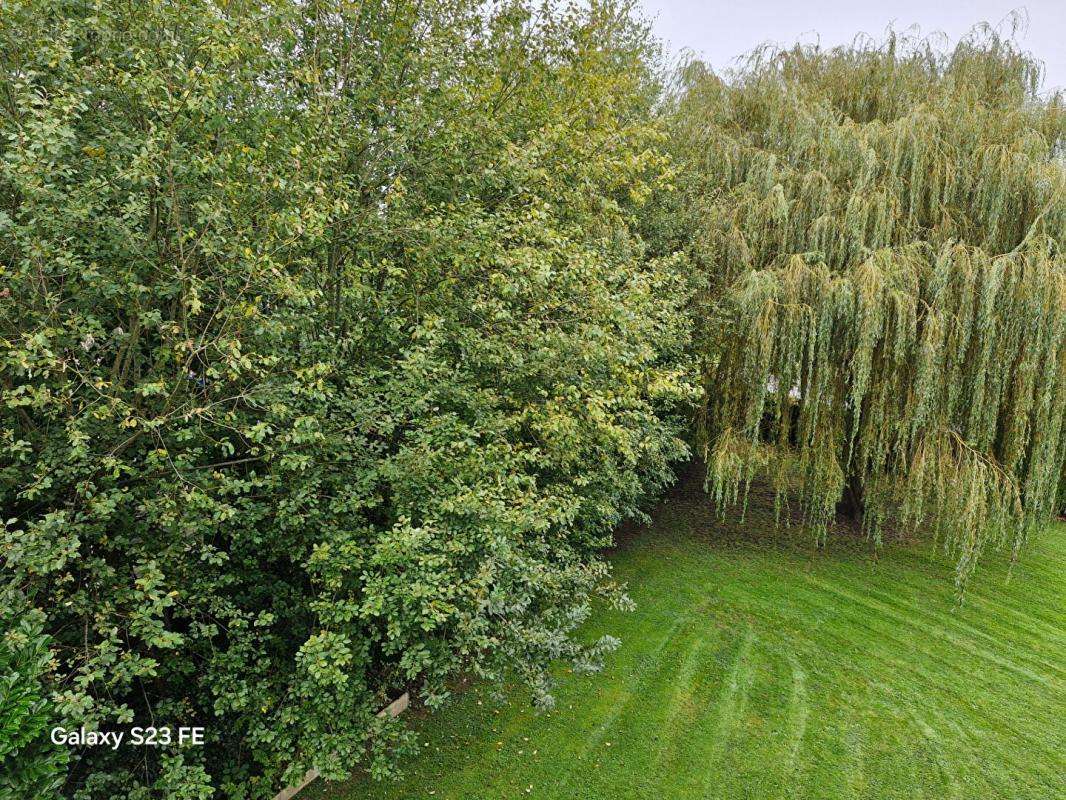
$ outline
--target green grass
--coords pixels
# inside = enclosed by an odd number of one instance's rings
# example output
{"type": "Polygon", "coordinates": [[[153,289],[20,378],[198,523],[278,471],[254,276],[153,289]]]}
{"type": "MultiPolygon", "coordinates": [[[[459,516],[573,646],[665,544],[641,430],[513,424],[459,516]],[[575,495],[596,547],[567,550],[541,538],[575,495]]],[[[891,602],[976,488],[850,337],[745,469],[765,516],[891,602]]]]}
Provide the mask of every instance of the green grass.
{"type": "Polygon", "coordinates": [[[555,712],[538,715],[518,692],[504,705],[495,704],[487,687],[470,687],[445,712],[416,721],[424,751],[407,767],[404,781],[381,784],[362,777],[310,793],[336,800],[422,798],[684,799],[689,798],[951,798],[1056,800],[1066,795],[1066,527],[1057,524],[1031,543],[1011,571],[1002,555],[985,558],[959,609],[953,602],[951,566],[924,545],[888,545],[875,556],[867,543],[834,536],[825,550],[815,550],[807,538],[775,531],[766,498],[756,497],[745,526],[722,523],[709,513],[697,480],[689,479],[663,503],[652,526],[627,533],[612,560],[639,605],[635,613],[600,612],[587,634],[610,632],[624,640],[602,673],[590,677],[561,673],[555,712]]]}

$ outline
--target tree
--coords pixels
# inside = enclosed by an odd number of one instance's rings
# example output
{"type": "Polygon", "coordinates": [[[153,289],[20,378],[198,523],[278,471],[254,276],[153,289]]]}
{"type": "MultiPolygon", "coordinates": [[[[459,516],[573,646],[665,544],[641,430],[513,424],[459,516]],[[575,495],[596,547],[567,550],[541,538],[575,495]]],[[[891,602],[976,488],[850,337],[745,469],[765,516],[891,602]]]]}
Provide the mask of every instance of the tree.
{"type": "Polygon", "coordinates": [[[838,511],[858,516],[877,538],[891,516],[913,527],[928,526],[956,560],[960,587],[988,544],[1020,546],[1032,526],[1060,507],[1066,452],[1066,114],[1062,94],[1038,95],[1040,66],[1005,37],[983,26],[945,54],[928,41],[892,35],[882,44],[865,41],[827,51],[815,46],[759,50],[725,80],[696,62],[685,67],[671,111],[672,147],[682,170],[677,198],[666,201],[657,219],[678,215],[658,246],[684,246],[707,280],[696,347],[703,355],[705,400],[701,423],[710,490],[719,505],[737,501],[757,470],[768,470],[782,495],[797,480],[804,518],[820,531],[838,511]]]}
{"type": "MultiPolygon", "coordinates": [[[[340,779],[362,761],[380,776],[410,737],[375,712],[404,688],[437,705],[457,673],[523,678],[538,704],[550,705],[552,659],[591,669],[615,640],[584,641],[573,634],[596,601],[626,604],[599,553],[615,526],[671,478],[670,463],[688,453],[682,434],[696,385],[688,353],[687,285],[677,258],[650,259],[632,222],[664,171],[650,110],[657,88],[647,64],[654,48],[625,3],[598,2],[578,7],[470,0],[100,2],[11,0],[0,24],[0,375],[0,549],[6,593],[39,619],[48,664],[16,671],[25,698],[47,697],[50,715],[66,726],[203,725],[208,747],[73,751],[63,793],[83,797],[268,797],[312,767],[340,779]]],[[[37,706],[17,724],[39,727],[37,706]]]]}

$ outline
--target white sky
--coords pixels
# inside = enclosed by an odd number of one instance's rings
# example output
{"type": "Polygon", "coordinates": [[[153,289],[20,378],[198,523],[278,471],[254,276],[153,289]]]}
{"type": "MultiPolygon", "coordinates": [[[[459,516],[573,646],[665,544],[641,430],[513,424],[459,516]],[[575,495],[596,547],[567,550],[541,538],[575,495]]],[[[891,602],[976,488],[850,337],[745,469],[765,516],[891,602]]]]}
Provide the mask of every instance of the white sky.
{"type": "Polygon", "coordinates": [[[733,59],[765,42],[788,45],[797,41],[818,42],[827,47],[850,42],[860,32],[881,40],[889,25],[899,31],[916,24],[923,34],[946,33],[953,42],[979,22],[1001,23],[1014,8],[1026,11],[1029,25],[1017,34],[1022,47],[1044,62],[1046,69],[1044,88],[1066,88],[1066,0],[883,0],[874,3],[861,0],[737,0],[730,2],[701,0],[640,0],[659,37],[666,40],[673,54],[690,49],[719,72],[730,65],[733,59]]]}

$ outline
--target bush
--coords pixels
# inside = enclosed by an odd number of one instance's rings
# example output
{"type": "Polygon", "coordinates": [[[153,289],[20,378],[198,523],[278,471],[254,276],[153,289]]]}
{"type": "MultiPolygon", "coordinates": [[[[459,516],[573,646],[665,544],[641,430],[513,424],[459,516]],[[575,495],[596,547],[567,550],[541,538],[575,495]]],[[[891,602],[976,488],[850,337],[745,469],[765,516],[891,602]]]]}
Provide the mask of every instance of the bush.
{"type": "Polygon", "coordinates": [[[52,719],[43,684],[53,667],[49,646],[49,637],[43,633],[43,614],[27,610],[16,598],[4,597],[5,605],[0,612],[0,629],[5,632],[0,641],[0,800],[54,796],[62,783],[62,772],[66,762],[66,754],[51,743],[49,736],[52,719]],[[15,608],[21,612],[17,620],[14,612],[15,608]]]}
{"type": "Polygon", "coordinates": [[[526,2],[505,3],[489,14],[477,2],[61,3],[26,0],[8,4],[0,34],[0,264],[8,287],[0,301],[0,424],[5,578],[42,616],[57,671],[19,679],[47,681],[52,711],[69,726],[204,725],[209,748],[86,750],[76,755],[63,792],[77,797],[264,797],[313,766],[337,779],[366,757],[384,775],[408,739],[397,722],[376,719],[377,708],[407,686],[438,703],[459,670],[496,678],[513,669],[550,705],[549,661],[562,657],[590,668],[613,642],[582,643],[571,635],[597,597],[626,602],[597,554],[613,526],[670,479],[669,463],[687,454],[681,437],[695,385],[686,355],[688,282],[676,258],[649,259],[632,223],[635,212],[665,172],[648,112],[655,95],[646,30],[613,4],[534,15],[526,2]]]}

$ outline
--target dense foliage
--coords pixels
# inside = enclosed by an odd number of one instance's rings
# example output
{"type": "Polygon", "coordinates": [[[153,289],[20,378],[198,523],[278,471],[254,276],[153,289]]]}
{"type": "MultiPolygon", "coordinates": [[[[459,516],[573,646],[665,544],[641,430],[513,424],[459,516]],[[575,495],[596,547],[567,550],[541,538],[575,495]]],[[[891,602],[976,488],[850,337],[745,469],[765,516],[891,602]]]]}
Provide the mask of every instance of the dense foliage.
{"type": "Polygon", "coordinates": [[[6,633],[0,667],[21,694],[3,697],[0,757],[39,767],[60,755],[38,752],[45,692],[54,723],[68,726],[205,725],[208,747],[76,750],[62,791],[81,798],[266,797],[311,767],[338,778],[369,755],[379,774],[406,739],[399,723],[375,717],[382,704],[409,685],[436,703],[459,670],[492,677],[513,669],[549,705],[548,663],[561,657],[591,668],[613,640],[582,644],[570,636],[596,596],[627,602],[597,555],[615,524],[670,478],[669,463],[687,453],[681,434],[696,385],[687,358],[689,284],[677,258],[650,259],[631,221],[665,171],[649,112],[656,95],[648,36],[623,7],[598,2],[583,10],[464,0],[90,2],[86,0],[5,0],[0,21],[0,484],[5,602],[24,624],[6,633]]]}
{"type": "Polygon", "coordinates": [[[435,706],[458,674],[521,678],[541,707],[552,703],[548,666],[559,657],[590,670],[616,641],[573,636],[595,600],[628,605],[599,554],[615,525],[671,480],[703,382],[700,424],[712,494],[725,507],[766,467],[785,498],[799,474],[802,510],[817,529],[848,498],[877,534],[889,518],[931,523],[965,578],[988,543],[1020,545],[1030,525],[1066,502],[1066,115],[1061,97],[1039,98],[1037,65],[995,34],[978,33],[946,56],[922,41],[760,53],[727,81],[690,64],[676,94],[661,94],[654,46],[626,0],[574,4],[465,0],[2,0],[0,23],[0,546],[0,796],[125,797],[264,798],[313,767],[337,779],[362,762],[382,776],[411,742],[402,725],[375,712],[408,687],[435,706]],[[55,750],[44,735],[51,726],[205,725],[208,747],[55,750]]]}
{"type": "Polygon", "coordinates": [[[0,608],[0,704],[0,798],[55,797],[61,785],[67,753],[52,746],[48,736],[52,716],[44,680],[50,669],[52,655],[49,649],[50,639],[44,632],[44,615],[7,596],[0,608]]]}
{"type": "Polygon", "coordinates": [[[680,162],[688,166],[685,189],[669,208],[679,220],[667,234],[668,248],[685,246],[708,279],[698,345],[705,358],[705,408],[702,425],[710,491],[723,507],[738,500],[756,471],[771,473],[783,498],[798,480],[804,518],[819,531],[838,510],[859,514],[876,537],[889,519],[932,530],[957,562],[960,587],[989,544],[1019,547],[1031,525],[1063,506],[1066,471],[1066,110],[1062,95],[1038,96],[1040,65],[1017,50],[1010,40],[982,27],[947,54],[925,41],[896,37],[827,51],[814,47],[759,51],[725,81],[695,62],[687,68],[676,100],[672,136],[680,162]]]}

